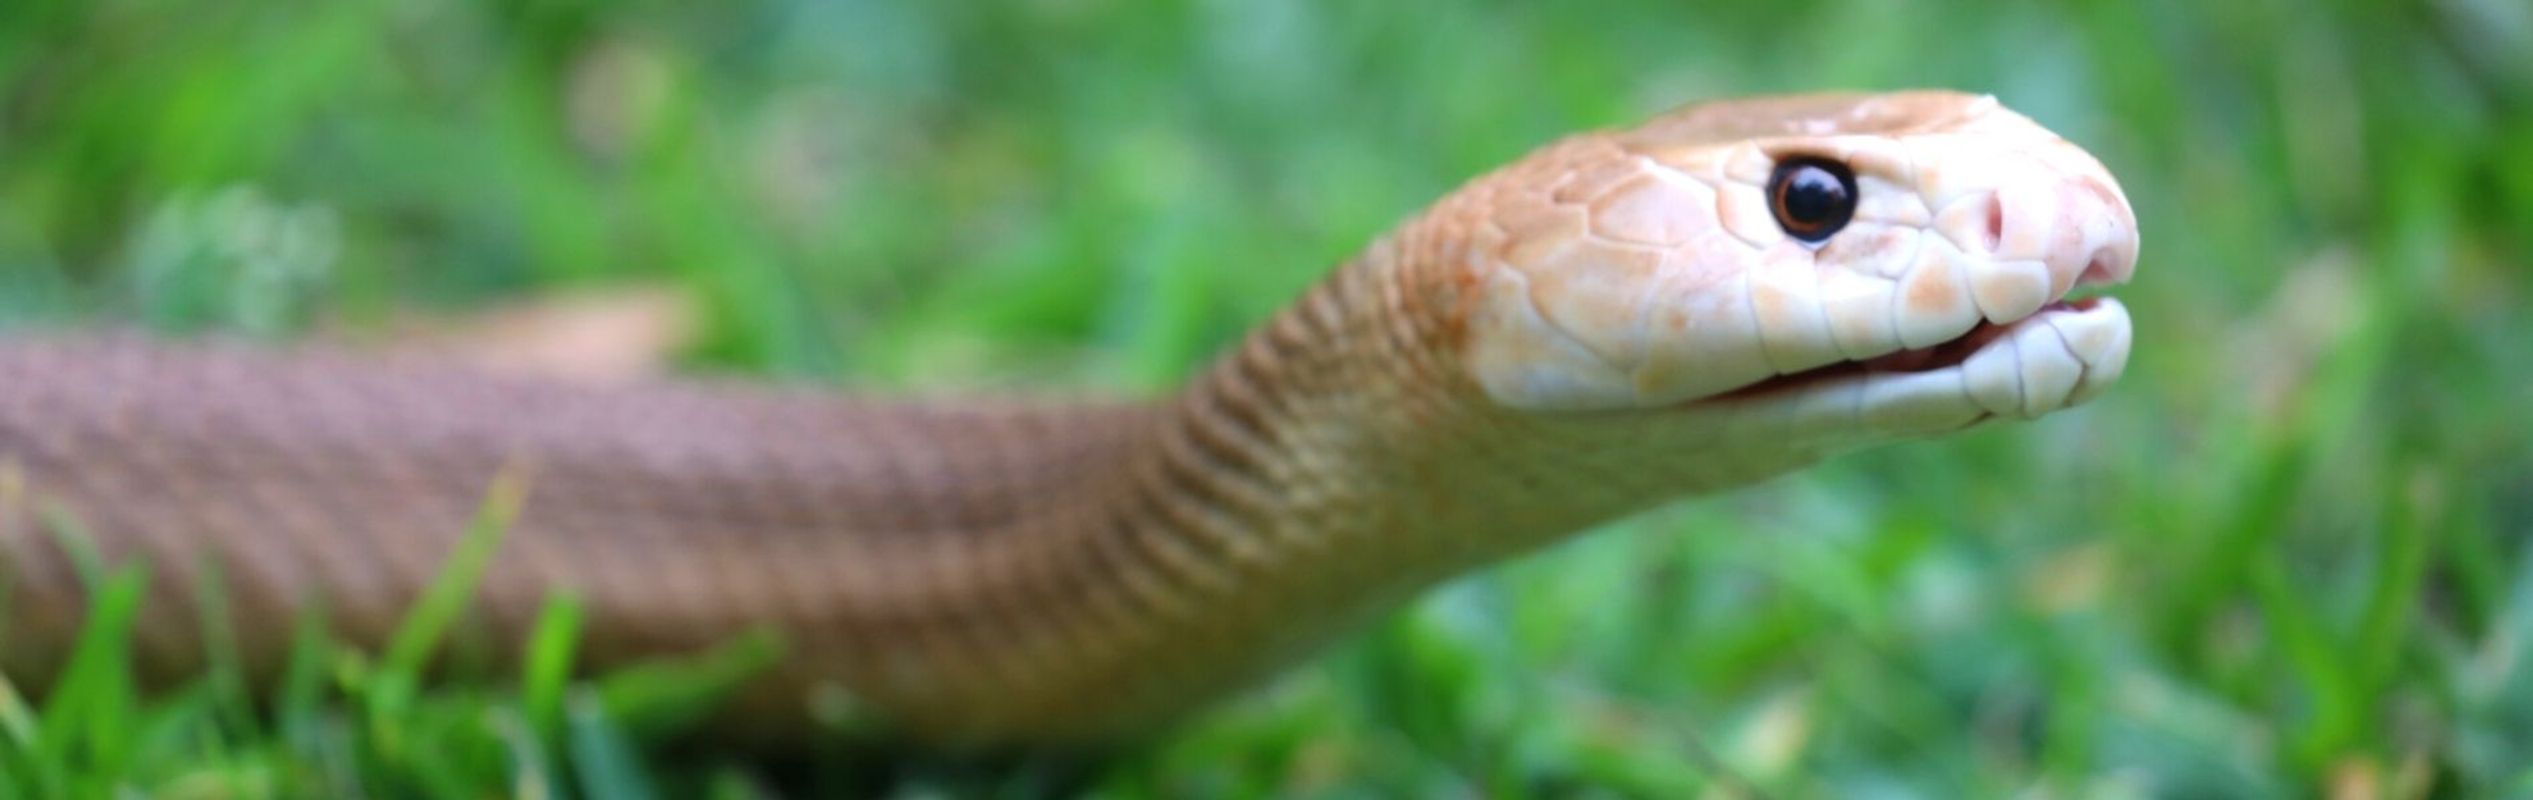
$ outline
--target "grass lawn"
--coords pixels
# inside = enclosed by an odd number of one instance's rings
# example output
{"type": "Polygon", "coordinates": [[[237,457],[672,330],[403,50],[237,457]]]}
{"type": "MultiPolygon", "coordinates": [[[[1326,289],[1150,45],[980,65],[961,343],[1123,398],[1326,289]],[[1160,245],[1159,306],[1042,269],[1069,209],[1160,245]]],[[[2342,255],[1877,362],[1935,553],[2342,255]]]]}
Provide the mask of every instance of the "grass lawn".
{"type": "MultiPolygon", "coordinates": [[[[2119,292],[2139,325],[2129,375],[2103,399],[2047,420],[1870,452],[1746,491],[1683,503],[1444,587],[1266,688],[1124,754],[1086,780],[1102,796],[1831,796],[2533,796],[2533,155],[2533,7],[2520,2],[1803,2],[1732,4],[1178,1],[597,3],[16,1],[0,4],[0,323],[125,324],[281,338],[596,287],[671,286],[702,312],[682,367],[886,389],[1161,392],[1371,237],[1457,183],[1568,130],[1620,124],[1699,98],[1816,88],[1942,86],[1991,92],[2097,153],[2123,181],[2144,230],[2138,281],[2119,292]]],[[[466,551],[387,653],[353,653],[309,634],[278,697],[251,697],[229,668],[168,692],[134,692],[120,635],[136,604],[219,600],[143,596],[132,568],[94,564],[95,607],[68,679],[40,702],[0,683],[0,797],[759,797],[777,785],[1018,796],[1047,785],[1044,770],[916,765],[877,778],[844,760],[780,769],[735,754],[653,746],[763,653],[748,641],[706,658],[572,680],[573,605],[550,607],[526,673],[431,684],[417,679],[483,551],[466,551]]],[[[502,531],[497,497],[472,540],[489,549],[502,531]]]]}

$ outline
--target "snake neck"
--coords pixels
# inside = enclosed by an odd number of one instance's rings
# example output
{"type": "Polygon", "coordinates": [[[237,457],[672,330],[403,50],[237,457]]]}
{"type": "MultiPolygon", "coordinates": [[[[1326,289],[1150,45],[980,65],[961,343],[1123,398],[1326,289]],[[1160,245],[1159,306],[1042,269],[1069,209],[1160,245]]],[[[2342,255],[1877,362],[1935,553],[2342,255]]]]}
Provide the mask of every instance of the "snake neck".
{"type": "Polygon", "coordinates": [[[1635,435],[1644,428],[1517,415],[1491,405],[1458,368],[1454,266],[1467,260],[1457,232],[1410,225],[1330,276],[1198,377],[1120,455],[1119,471],[1039,522],[1073,534],[1013,539],[1068,543],[1045,555],[1047,582],[1067,588],[1032,595],[1046,618],[1068,620],[1039,630],[981,637],[1016,664],[1011,680],[931,719],[968,719],[981,739],[1021,730],[1037,738],[1095,738],[1143,729],[1253,681],[1376,613],[1468,568],[1543,544],[1706,480],[1652,464],[1701,443],[1702,435],[1635,435]]]}

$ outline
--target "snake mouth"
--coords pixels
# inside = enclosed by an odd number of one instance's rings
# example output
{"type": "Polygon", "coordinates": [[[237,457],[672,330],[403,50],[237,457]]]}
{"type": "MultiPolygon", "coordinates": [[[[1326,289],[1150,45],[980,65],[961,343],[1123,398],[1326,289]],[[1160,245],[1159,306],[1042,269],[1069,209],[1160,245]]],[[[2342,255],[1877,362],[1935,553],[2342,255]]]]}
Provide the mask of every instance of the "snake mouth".
{"type": "Polygon", "coordinates": [[[1928,347],[1904,349],[1870,358],[1837,362],[1809,369],[1777,375],[1707,398],[1708,401],[1728,402],[1790,392],[1837,380],[1887,373],[1923,373],[1960,367],[1987,346],[2022,326],[2055,312],[2085,312],[2093,310],[2104,301],[2100,296],[2062,299],[2048,303],[2027,316],[2003,324],[1982,320],[1961,335],[1928,347]]]}

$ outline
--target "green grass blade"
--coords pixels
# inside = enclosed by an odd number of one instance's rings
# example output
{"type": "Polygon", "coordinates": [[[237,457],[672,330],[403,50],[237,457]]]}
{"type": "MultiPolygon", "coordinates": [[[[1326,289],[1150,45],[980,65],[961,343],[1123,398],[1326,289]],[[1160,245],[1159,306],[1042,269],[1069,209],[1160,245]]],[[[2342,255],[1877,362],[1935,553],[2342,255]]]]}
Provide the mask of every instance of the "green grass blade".
{"type": "Polygon", "coordinates": [[[562,705],[569,682],[579,634],[584,615],[578,596],[566,593],[552,598],[542,609],[529,639],[521,683],[522,705],[533,729],[547,736],[560,731],[562,705]]]}
{"type": "Polygon", "coordinates": [[[49,765],[39,766],[35,759],[40,742],[40,720],[5,674],[0,674],[0,797],[12,797],[38,794],[35,783],[58,780],[58,775],[44,772],[49,765]]]}
{"type": "Polygon", "coordinates": [[[45,504],[42,510],[44,527],[71,562],[75,573],[84,588],[91,592],[97,592],[106,578],[107,567],[103,556],[83,524],[69,510],[53,504],[45,504]]]}
{"type": "Polygon", "coordinates": [[[2385,525],[2375,534],[2377,550],[2371,589],[2359,620],[2350,652],[2356,658],[2358,675],[2367,694],[2377,694],[2396,678],[2396,670],[2411,638],[2438,532],[2447,527],[2439,517],[2443,501],[2436,494],[2441,484],[2431,469],[2413,469],[2404,476],[2403,485],[2393,492],[2385,525]]]}
{"type": "Polygon", "coordinates": [[[224,571],[217,560],[205,557],[197,567],[198,581],[194,587],[195,601],[202,628],[202,637],[207,675],[214,710],[221,725],[229,732],[248,732],[255,728],[254,705],[236,635],[235,620],[229,600],[224,571]]]}
{"type": "Polygon", "coordinates": [[[323,718],[327,671],[332,662],[332,649],[323,607],[312,607],[301,614],[297,620],[291,647],[276,694],[275,725],[285,743],[298,752],[312,756],[319,752],[319,738],[324,727],[323,718]]]}
{"type": "Polygon", "coordinates": [[[38,740],[38,720],[35,713],[5,674],[0,674],[0,736],[5,736],[10,746],[16,748],[31,748],[38,740]]]}
{"type": "Polygon", "coordinates": [[[462,615],[484,573],[524,503],[528,489],[528,475],[515,465],[504,468],[494,476],[484,501],[443,568],[394,633],[379,668],[387,674],[410,676],[419,674],[451,625],[462,615]]]}
{"type": "Polygon", "coordinates": [[[575,773],[585,795],[593,800],[647,800],[655,796],[647,776],[643,774],[636,751],[609,712],[609,704],[593,691],[575,692],[569,702],[570,746],[575,773]]]}
{"type": "Polygon", "coordinates": [[[780,657],[784,646],[774,633],[761,629],[751,631],[702,654],[686,658],[652,661],[627,667],[600,679],[596,690],[605,703],[608,715],[624,729],[642,737],[689,727],[713,711],[719,701],[746,680],[773,665],[780,657]]]}
{"type": "Polygon", "coordinates": [[[136,689],[132,682],[130,637],[138,610],[147,589],[145,566],[133,565],[115,570],[107,577],[90,605],[89,616],[41,713],[37,758],[68,770],[112,773],[121,764],[131,737],[136,689]]]}
{"type": "Polygon", "coordinates": [[[516,708],[495,708],[488,723],[505,748],[513,774],[510,784],[511,797],[539,800],[567,797],[560,782],[562,775],[554,767],[541,736],[516,708]]]}

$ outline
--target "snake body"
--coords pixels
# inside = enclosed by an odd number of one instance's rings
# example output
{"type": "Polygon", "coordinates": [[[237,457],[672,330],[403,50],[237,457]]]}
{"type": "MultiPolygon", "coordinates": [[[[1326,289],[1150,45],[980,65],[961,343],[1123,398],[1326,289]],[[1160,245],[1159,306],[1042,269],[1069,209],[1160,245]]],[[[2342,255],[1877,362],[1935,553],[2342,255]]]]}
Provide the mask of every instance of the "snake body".
{"type": "Polygon", "coordinates": [[[842,398],[800,389],[691,382],[593,387],[334,353],[33,333],[0,341],[0,556],[12,594],[0,665],[18,685],[45,685],[78,631],[87,593],[47,524],[69,517],[108,559],[149,563],[155,581],[134,654],[148,673],[178,675],[202,668],[201,617],[185,604],[216,564],[250,675],[271,676],[286,654],[291,620],[316,603],[343,638],[377,646],[431,579],[504,469],[520,475],[525,501],[480,587],[466,634],[515,651],[548,596],[569,590],[586,605],[584,662],[599,666],[704,649],[755,626],[778,632],[786,653],[728,712],[768,731],[808,728],[819,697],[846,697],[917,738],[955,744],[1091,743],[1148,729],[1248,683],[1437,581],[1668,499],[1749,483],[1867,444],[1951,432],[1994,417],[2032,418],[2085,400],[2117,377],[2127,356],[2127,313],[2111,299],[2062,300],[2075,285],[2124,281],[2136,256],[2135,222],[2115,182],[2090,155],[1984,96],[1922,92],[1773,98],[1692,106],[1630,129],[1574,135],[1466,185],[1372,244],[1166,400],[1073,406],[842,398]],[[1855,173],[1855,219],[1819,244],[1788,237],[1770,212],[1771,167],[1796,156],[1837,160],[1855,173]]]}

